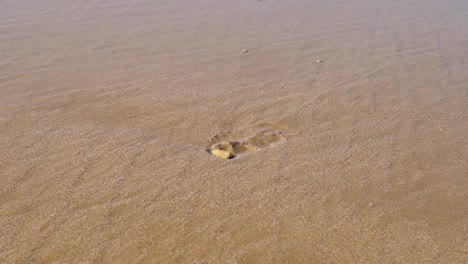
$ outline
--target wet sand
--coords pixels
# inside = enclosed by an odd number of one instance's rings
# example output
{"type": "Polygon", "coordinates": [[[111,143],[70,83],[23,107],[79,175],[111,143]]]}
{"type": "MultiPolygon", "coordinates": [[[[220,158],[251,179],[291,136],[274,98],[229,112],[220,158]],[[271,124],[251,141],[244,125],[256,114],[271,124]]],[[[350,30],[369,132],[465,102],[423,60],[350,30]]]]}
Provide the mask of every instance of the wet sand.
{"type": "Polygon", "coordinates": [[[1,1],[0,6],[0,263],[419,263],[468,263],[468,3],[463,0],[436,1],[402,0],[320,0],[158,1],[58,1],[1,1]],[[234,157],[225,159],[209,154],[215,149],[228,150],[234,157]]]}

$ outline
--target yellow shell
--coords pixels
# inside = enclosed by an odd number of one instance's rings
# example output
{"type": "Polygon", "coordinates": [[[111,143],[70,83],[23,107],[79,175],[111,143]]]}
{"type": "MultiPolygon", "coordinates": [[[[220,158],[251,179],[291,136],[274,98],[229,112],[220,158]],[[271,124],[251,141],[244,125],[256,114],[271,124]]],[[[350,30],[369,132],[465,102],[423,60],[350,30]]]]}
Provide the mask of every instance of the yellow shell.
{"type": "Polygon", "coordinates": [[[211,152],[214,156],[216,156],[220,158],[226,159],[230,159],[234,157],[232,156],[231,152],[219,149],[212,149],[211,152]]]}

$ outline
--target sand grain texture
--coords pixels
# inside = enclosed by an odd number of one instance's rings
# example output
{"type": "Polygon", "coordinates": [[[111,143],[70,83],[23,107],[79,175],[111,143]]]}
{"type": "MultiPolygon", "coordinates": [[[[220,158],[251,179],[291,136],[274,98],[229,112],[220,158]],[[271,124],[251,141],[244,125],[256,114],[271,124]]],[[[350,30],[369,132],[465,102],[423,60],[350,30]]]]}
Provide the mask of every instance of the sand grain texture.
{"type": "Polygon", "coordinates": [[[468,263],[468,2],[463,0],[434,1],[402,0],[331,0],[147,1],[40,1],[0,1],[0,263],[418,263],[468,263]],[[215,143],[239,141],[256,148],[227,161],[205,151],[215,143]]]}

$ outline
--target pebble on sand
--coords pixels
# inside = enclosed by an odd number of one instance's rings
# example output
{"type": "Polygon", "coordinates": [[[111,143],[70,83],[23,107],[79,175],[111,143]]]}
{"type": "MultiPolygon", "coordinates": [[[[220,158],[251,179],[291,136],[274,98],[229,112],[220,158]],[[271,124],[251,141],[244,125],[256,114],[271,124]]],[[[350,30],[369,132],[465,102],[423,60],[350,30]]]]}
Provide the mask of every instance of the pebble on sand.
{"type": "Polygon", "coordinates": [[[318,59],[317,58],[316,63],[323,63],[323,60],[322,59],[318,59]]]}
{"type": "Polygon", "coordinates": [[[246,49],[241,49],[242,54],[243,53],[247,53],[249,51],[246,49]]]}

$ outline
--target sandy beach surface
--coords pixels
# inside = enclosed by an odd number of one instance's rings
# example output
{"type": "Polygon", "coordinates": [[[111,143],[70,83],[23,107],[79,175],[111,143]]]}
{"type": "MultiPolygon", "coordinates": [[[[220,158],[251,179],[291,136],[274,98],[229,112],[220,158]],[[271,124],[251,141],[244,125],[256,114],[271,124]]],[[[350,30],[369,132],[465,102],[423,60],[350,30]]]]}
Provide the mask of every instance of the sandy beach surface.
{"type": "Polygon", "coordinates": [[[85,0],[68,1],[6,0],[0,2],[0,263],[468,263],[468,2],[464,0],[260,0],[215,1],[85,0]],[[214,145],[222,156],[226,148],[233,148],[228,160],[209,154],[214,145]]]}

